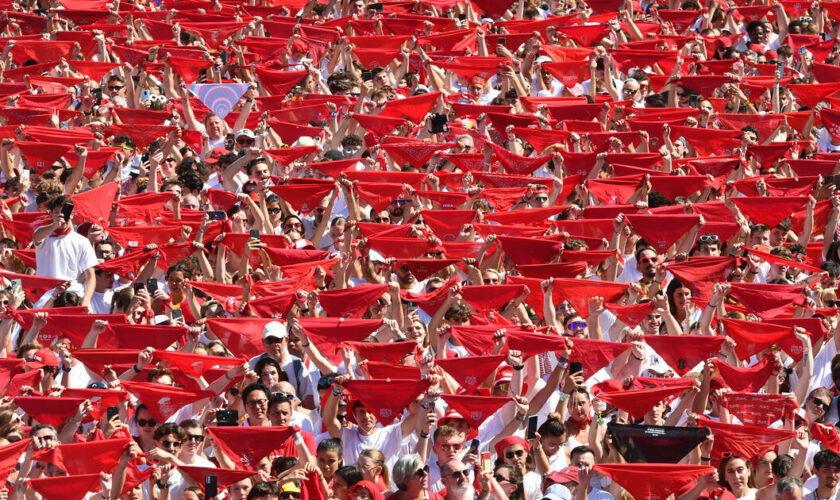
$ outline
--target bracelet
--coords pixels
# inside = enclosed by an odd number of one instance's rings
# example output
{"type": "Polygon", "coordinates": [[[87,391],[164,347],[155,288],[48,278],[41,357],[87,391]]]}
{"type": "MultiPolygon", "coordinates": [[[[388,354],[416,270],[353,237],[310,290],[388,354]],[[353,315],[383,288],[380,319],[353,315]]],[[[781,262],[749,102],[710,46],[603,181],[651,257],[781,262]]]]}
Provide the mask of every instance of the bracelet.
{"type": "Polygon", "coordinates": [[[71,367],[67,366],[61,366],[61,370],[66,373],[69,373],[71,371],[71,367]]]}
{"type": "Polygon", "coordinates": [[[710,461],[711,459],[711,457],[700,457],[700,460],[703,461],[710,461]]]}
{"type": "Polygon", "coordinates": [[[139,369],[136,363],[132,366],[132,368],[134,372],[140,374],[142,370],[139,369]]]}
{"type": "Polygon", "coordinates": [[[644,357],[636,357],[631,351],[631,356],[635,359],[639,361],[643,361],[644,359],[644,357]]]}
{"type": "Polygon", "coordinates": [[[429,433],[423,432],[425,431],[420,431],[420,435],[421,439],[428,439],[429,437],[429,433]]]}
{"type": "Polygon", "coordinates": [[[759,274],[758,273],[757,271],[748,270],[748,274],[755,275],[759,274]]]}
{"type": "Polygon", "coordinates": [[[513,366],[513,370],[517,371],[521,371],[524,367],[524,364],[519,365],[513,366]]]}
{"type": "Polygon", "coordinates": [[[519,421],[524,421],[525,419],[525,415],[521,413],[517,410],[514,418],[519,421]]]}
{"type": "Polygon", "coordinates": [[[332,391],[332,395],[336,398],[341,396],[342,392],[341,390],[338,390],[334,388],[332,391]]]}
{"type": "Polygon", "coordinates": [[[155,482],[157,483],[156,484],[159,489],[169,489],[171,485],[170,483],[164,483],[159,480],[155,482]]]}
{"type": "Polygon", "coordinates": [[[559,364],[560,363],[567,363],[569,361],[568,358],[564,357],[558,357],[559,364]]]}
{"type": "Polygon", "coordinates": [[[570,400],[570,396],[569,394],[564,392],[560,386],[559,397],[560,401],[564,402],[568,402],[569,398],[570,400]]]}

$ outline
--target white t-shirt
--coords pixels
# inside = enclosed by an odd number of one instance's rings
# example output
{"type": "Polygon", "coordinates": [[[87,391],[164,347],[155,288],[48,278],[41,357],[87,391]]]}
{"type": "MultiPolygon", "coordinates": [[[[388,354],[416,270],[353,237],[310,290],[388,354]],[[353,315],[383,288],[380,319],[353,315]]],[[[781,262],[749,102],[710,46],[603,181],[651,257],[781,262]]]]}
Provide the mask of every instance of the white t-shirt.
{"type": "Polygon", "coordinates": [[[36,248],[36,275],[41,276],[76,281],[88,269],[98,264],[94,250],[88,239],[73,230],[67,234],[60,236],[48,235],[36,248]]]}
{"type": "Polygon", "coordinates": [[[344,456],[344,463],[349,464],[355,464],[361,452],[366,449],[378,449],[384,454],[389,469],[392,469],[399,456],[402,440],[402,434],[401,423],[398,422],[386,427],[377,427],[376,431],[369,435],[361,435],[358,428],[348,429],[343,427],[341,439],[344,456]]]}

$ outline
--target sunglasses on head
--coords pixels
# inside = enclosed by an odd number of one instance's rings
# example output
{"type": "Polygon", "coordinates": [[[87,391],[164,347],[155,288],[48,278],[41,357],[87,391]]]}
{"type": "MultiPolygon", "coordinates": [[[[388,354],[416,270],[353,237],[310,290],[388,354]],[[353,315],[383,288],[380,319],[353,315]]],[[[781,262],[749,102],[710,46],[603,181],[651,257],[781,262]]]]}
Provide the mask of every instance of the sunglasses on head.
{"type": "Polygon", "coordinates": [[[143,427],[154,427],[158,425],[158,423],[156,419],[138,419],[136,422],[138,426],[143,427]]]}
{"type": "Polygon", "coordinates": [[[514,451],[506,452],[505,451],[505,456],[507,459],[520,458],[524,456],[525,455],[525,451],[526,450],[523,449],[514,451]]]}

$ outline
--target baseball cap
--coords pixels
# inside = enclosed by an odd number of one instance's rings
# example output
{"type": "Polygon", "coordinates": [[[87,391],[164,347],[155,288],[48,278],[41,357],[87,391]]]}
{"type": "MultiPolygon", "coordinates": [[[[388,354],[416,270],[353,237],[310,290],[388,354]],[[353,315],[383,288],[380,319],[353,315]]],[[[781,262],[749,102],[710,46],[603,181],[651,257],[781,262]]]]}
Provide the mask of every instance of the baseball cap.
{"type": "Polygon", "coordinates": [[[289,337],[285,326],[281,322],[273,321],[266,324],[264,328],[263,335],[263,339],[267,339],[269,337],[274,337],[282,339],[289,337]]]}
{"type": "Polygon", "coordinates": [[[227,149],[223,147],[219,147],[213,149],[207,158],[205,158],[204,162],[209,164],[213,164],[217,163],[219,158],[223,155],[228,153],[227,149]]]}
{"type": "Polygon", "coordinates": [[[36,351],[32,358],[28,363],[28,366],[33,369],[38,369],[47,366],[59,367],[59,361],[57,355],[51,350],[47,348],[41,348],[36,351]]]}
{"type": "Polygon", "coordinates": [[[235,138],[240,138],[238,137],[244,136],[255,140],[256,138],[255,134],[249,129],[239,129],[235,134],[235,138]]]}
{"type": "Polygon", "coordinates": [[[572,496],[570,490],[566,487],[559,484],[555,484],[548,488],[543,496],[543,500],[571,500],[572,496]]]}

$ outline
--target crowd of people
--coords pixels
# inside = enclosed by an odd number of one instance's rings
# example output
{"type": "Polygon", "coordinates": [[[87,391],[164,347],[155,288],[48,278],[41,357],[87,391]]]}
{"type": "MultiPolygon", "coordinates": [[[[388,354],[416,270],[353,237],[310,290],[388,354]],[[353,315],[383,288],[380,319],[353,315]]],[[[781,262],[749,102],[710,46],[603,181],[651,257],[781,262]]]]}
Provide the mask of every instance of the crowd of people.
{"type": "Polygon", "coordinates": [[[521,500],[840,500],[840,296],[840,46],[840,2],[788,0],[387,0],[2,0],[0,68],[0,299],[0,499],[521,500]]]}

